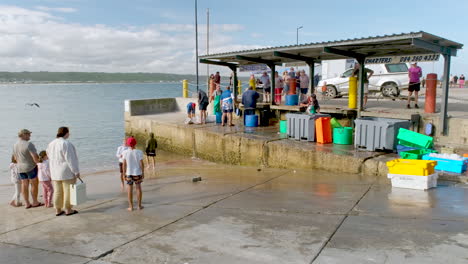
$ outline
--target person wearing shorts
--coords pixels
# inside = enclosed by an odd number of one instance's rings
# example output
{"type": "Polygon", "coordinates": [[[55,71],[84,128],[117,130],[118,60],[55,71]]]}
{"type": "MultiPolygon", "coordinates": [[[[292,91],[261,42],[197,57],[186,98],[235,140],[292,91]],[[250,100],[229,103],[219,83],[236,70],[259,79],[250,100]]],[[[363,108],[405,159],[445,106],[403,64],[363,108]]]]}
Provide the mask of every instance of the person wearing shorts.
{"type": "Polygon", "coordinates": [[[263,72],[262,76],[260,77],[260,81],[261,81],[263,85],[264,95],[263,93],[264,102],[269,102],[271,98],[270,93],[271,95],[271,84],[270,77],[268,76],[267,72],[263,72]]]}
{"type": "Polygon", "coordinates": [[[116,154],[117,159],[118,157],[119,163],[119,168],[121,184],[121,191],[124,191],[124,187],[125,187],[124,183],[125,179],[125,175],[123,169],[123,155],[126,150],[128,150],[128,148],[126,144],[126,140],[124,137],[122,145],[118,147],[116,154]]]}
{"type": "Polygon", "coordinates": [[[308,92],[308,89],[310,80],[308,76],[307,75],[303,69],[300,73],[299,81],[300,83],[301,98],[302,96],[301,101],[303,98],[307,98],[306,96],[308,92]]]}
{"type": "Polygon", "coordinates": [[[144,175],[143,152],[135,148],[137,141],[133,138],[127,138],[127,145],[131,148],[124,153],[123,166],[126,175],[125,179],[127,184],[128,204],[129,204],[128,211],[133,211],[134,208],[133,203],[133,186],[135,185],[137,196],[138,208],[139,210],[143,209],[142,202],[142,193],[141,184],[143,181],[144,175]]]}
{"type": "MultiPolygon", "coordinates": [[[[369,80],[375,72],[370,69],[366,68],[365,67],[364,81],[363,79],[364,91],[364,98],[363,106],[360,107],[363,109],[364,109],[367,104],[368,99],[369,87],[369,80]]],[[[356,63],[354,69],[353,74],[352,72],[352,77],[357,77],[359,82],[361,77],[360,76],[360,64],[358,63],[356,63]]],[[[358,91],[360,90],[358,86],[358,91]]]]}
{"type": "Polygon", "coordinates": [[[200,120],[201,124],[206,124],[207,111],[206,113],[206,111],[209,103],[209,99],[207,95],[203,90],[199,90],[198,93],[198,99],[200,114],[200,120]]]}
{"type": "Polygon", "coordinates": [[[231,91],[229,85],[224,92],[223,90],[222,96],[221,94],[222,108],[223,113],[222,118],[222,126],[225,126],[225,121],[226,117],[227,117],[229,124],[229,126],[233,126],[232,122],[233,104],[233,95],[231,91]]]}
{"type": "Polygon", "coordinates": [[[149,168],[151,164],[152,165],[152,169],[155,170],[156,159],[155,161],[157,145],[157,140],[156,140],[153,132],[152,132],[148,135],[150,136],[146,143],[146,148],[145,148],[147,160],[147,168],[149,168]]]}
{"type": "Polygon", "coordinates": [[[187,112],[188,118],[194,118],[195,116],[195,112],[196,104],[191,102],[187,104],[187,112]]]}
{"type": "Polygon", "coordinates": [[[31,136],[31,132],[26,129],[21,129],[18,134],[18,140],[15,144],[13,150],[13,155],[17,161],[17,165],[19,176],[22,186],[22,192],[25,203],[26,209],[33,207],[43,206],[43,204],[38,201],[38,169],[36,164],[39,163],[39,157],[36,149],[33,143],[29,142],[31,136]],[[32,187],[30,192],[32,200],[32,203],[30,203],[29,198],[29,187],[32,187]]]}
{"type": "Polygon", "coordinates": [[[411,98],[414,91],[415,96],[415,100],[414,98],[415,103],[414,107],[419,109],[418,102],[418,95],[421,86],[420,79],[422,76],[422,71],[420,67],[415,63],[417,62],[413,63],[408,71],[409,81],[408,93],[407,108],[410,109],[411,107],[410,102],[411,104],[411,98]]]}

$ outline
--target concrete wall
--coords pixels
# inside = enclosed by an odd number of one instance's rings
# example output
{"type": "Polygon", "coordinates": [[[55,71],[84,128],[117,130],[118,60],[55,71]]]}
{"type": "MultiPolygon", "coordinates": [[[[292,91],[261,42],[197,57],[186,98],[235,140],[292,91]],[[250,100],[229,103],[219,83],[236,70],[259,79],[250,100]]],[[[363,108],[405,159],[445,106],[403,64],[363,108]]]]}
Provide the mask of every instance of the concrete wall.
{"type": "MultiPolygon", "coordinates": [[[[129,113],[130,116],[147,115],[161,114],[166,113],[181,112],[186,113],[186,107],[189,102],[198,103],[198,98],[186,98],[179,97],[175,98],[168,98],[150,99],[128,100],[125,101],[125,111],[129,113]]],[[[213,107],[211,103],[208,107],[208,113],[211,115],[213,107]]],[[[198,105],[197,106],[197,113],[198,111],[198,105]]]]}

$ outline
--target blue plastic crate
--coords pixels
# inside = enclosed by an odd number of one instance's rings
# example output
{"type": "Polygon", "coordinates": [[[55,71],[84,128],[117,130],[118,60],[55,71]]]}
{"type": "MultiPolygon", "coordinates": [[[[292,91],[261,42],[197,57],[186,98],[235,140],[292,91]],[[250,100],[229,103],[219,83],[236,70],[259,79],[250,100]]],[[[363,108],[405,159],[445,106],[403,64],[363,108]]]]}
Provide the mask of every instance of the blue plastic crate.
{"type": "Polygon", "coordinates": [[[434,157],[430,157],[429,154],[423,156],[423,160],[430,160],[437,161],[437,164],[435,168],[437,170],[451,172],[458,173],[462,173],[466,171],[467,167],[467,163],[466,159],[464,160],[453,160],[434,157]]]}
{"type": "Polygon", "coordinates": [[[415,150],[419,149],[421,148],[411,147],[410,147],[402,145],[397,145],[396,150],[397,148],[397,153],[400,154],[400,152],[415,150]]]}

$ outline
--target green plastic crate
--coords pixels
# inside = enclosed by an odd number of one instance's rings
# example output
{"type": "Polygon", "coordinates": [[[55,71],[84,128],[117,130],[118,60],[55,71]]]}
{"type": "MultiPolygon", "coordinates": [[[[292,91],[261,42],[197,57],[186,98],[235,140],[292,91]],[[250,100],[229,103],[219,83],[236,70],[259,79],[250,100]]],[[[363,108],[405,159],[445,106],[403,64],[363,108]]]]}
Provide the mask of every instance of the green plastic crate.
{"type": "Polygon", "coordinates": [[[407,159],[418,160],[422,159],[422,156],[426,154],[433,153],[437,153],[437,151],[429,149],[415,149],[417,150],[413,150],[400,152],[400,157],[403,159],[407,159]]]}
{"type": "Polygon", "coordinates": [[[399,144],[402,145],[412,147],[416,147],[428,149],[432,148],[433,144],[433,138],[429,136],[428,136],[415,132],[402,128],[400,128],[398,134],[397,139],[399,140],[399,144]]]}

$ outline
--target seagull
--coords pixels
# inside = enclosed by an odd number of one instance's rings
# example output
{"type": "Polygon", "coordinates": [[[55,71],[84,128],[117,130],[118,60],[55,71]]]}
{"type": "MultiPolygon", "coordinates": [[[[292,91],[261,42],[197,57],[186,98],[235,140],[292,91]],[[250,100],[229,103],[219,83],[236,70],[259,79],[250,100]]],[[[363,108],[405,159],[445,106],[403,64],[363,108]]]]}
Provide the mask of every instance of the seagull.
{"type": "Polygon", "coordinates": [[[31,106],[35,106],[39,108],[41,107],[36,103],[26,103],[25,105],[29,106],[33,107],[31,106]]]}

